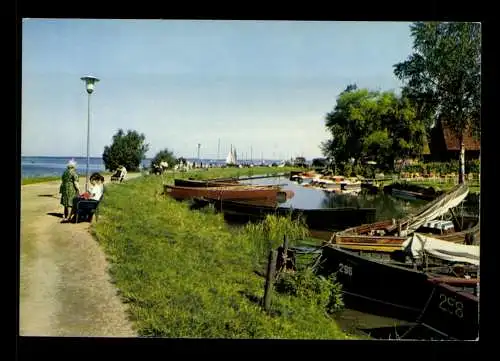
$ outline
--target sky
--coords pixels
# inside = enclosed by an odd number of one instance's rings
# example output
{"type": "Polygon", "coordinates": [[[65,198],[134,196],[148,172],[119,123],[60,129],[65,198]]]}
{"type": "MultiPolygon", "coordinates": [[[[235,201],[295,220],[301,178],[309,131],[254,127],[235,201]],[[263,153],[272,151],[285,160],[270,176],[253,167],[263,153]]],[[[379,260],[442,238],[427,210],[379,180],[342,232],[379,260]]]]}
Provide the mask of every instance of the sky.
{"type": "Polygon", "coordinates": [[[300,155],[310,159],[322,156],[320,144],[330,137],[325,127],[325,115],[334,109],[337,96],[349,83],[375,90],[399,90],[402,84],[393,74],[393,64],[406,60],[412,50],[409,23],[399,22],[263,21],[180,20],[24,19],[22,30],[22,71],[21,156],[85,156],[87,151],[87,121],[88,101],[82,76],[93,75],[100,79],[90,100],[90,157],[101,157],[105,146],[112,144],[112,137],[119,129],[143,132],[150,149],[146,156],[151,157],[164,148],[172,150],[177,157],[196,157],[200,143],[200,158],[216,158],[220,144],[219,158],[225,158],[232,144],[237,150],[239,158],[289,159],[300,155]]]}

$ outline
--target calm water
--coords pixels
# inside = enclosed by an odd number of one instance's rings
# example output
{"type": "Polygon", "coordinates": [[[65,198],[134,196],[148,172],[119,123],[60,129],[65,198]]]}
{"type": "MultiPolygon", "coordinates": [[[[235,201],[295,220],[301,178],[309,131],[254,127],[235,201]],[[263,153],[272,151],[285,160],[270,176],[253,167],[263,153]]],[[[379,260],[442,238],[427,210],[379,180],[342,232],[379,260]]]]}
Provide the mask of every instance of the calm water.
{"type": "Polygon", "coordinates": [[[283,189],[287,190],[291,190],[295,193],[294,197],[281,204],[281,206],[305,209],[328,208],[351,207],[372,208],[376,208],[376,220],[383,220],[402,217],[423,205],[426,201],[407,201],[399,199],[383,193],[374,195],[364,192],[359,195],[341,194],[337,194],[315,189],[307,188],[297,184],[284,177],[278,177],[274,178],[258,179],[244,182],[251,184],[284,184],[283,189]]]}

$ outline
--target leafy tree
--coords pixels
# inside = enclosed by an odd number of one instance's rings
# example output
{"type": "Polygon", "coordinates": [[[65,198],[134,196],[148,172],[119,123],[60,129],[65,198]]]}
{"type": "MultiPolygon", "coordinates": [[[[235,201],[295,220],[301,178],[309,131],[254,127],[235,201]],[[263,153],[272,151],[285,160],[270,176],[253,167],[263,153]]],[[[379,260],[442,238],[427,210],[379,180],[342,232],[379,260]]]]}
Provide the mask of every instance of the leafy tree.
{"type": "Polygon", "coordinates": [[[393,170],[395,158],[416,157],[422,153],[425,136],[425,125],[421,120],[417,119],[415,110],[407,98],[397,96],[392,92],[375,92],[364,89],[354,89],[350,85],[339,96],[334,110],[326,115],[326,126],[333,137],[321,145],[324,155],[334,158],[337,165],[349,175],[353,166],[356,170],[361,162],[369,159],[376,160],[381,169],[393,170]],[[352,166],[350,164],[353,158],[352,166]]]}
{"type": "Polygon", "coordinates": [[[151,162],[151,165],[159,165],[160,162],[165,161],[168,163],[169,167],[172,167],[177,163],[177,159],[175,158],[174,153],[167,148],[165,148],[157,153],[154,157],[151,162]]]}
{"type": "Polygon", "coordinates": [[[103,154],[103,161],[107,170],[115,170],[118,166],[122,165],[131,171],[137,171],[141,162],[145,159],[145,155],[149,148],[149,145],[144,143],[145,141],[145,135],[133,130],[128,130],[126,135],[122,129],[119,129],[113,137],[111,146],[105,146],[103,154]]]}
{"type": "Polygon", "coordinates": [[[414,53],[405,61],[394,65],[394,72],[397,77],[406,82],[405,90],[407,95],[418,104],[422,114],[433,115],[445,122],[460,140],[461,148],[460,155],[459,182],[464,183],[465,152],[463,140],[466,131],[472,130],[477,137],[480,126],[480,76],[481,54],[481,29],[479,23],[458,23],[434,22],[430,23],[418,22],[411,25],[411,33],[414,40],[414,53]]]}

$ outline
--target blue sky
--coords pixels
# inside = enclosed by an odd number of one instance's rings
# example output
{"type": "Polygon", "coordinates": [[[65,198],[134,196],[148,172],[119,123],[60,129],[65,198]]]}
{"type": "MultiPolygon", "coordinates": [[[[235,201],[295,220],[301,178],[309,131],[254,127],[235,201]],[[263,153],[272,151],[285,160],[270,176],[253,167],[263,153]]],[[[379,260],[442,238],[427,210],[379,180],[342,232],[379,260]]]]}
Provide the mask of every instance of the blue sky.
{"type": "Polygon", "coordinates": [[[202,158],[216,158],[220,138],[220,157],[224,159],[232,143],[237,148],[238,156],[249,157],[252,148],[254,158],[282,159],[302,155],[309,159],[321,156],[320,143],[328,138],[325,126],[325,115],[334,108],[336,96],[350,83],[355,82],[361,87],[383,90],[398,90],[401,84],[394,76],[392,65],[406,59],[411,52],[412,42],[408,22],[349,22],[136,20],[24,19],[22,32],[22,156],[86,156],[87,97],[81,77],[90,73],[101,79],[91,99],[91,122],[90,155],[99,157],[119,128],[136,130],[144,134],[150,146],[149,157],[167,146],[178,156],[196,157],[198,142],[202,158]]]}

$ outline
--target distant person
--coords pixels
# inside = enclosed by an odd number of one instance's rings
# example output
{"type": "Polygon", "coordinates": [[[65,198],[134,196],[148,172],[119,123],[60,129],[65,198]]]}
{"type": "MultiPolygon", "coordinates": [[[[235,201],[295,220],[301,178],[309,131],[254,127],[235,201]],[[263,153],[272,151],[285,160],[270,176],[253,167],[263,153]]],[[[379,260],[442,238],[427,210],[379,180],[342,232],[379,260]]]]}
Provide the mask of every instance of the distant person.
{"type": "Polygon", "coordinates": [[[74,197],[80,192],[78,180],[80,180],[76,171],[76,163],[72,158],[67,164],[67,169],[63,173],[61,178],[62,182],[60,186],[59,192],[61,196],[60,204],[64,207],[63,221],[68,221],[72,206],[74,197]]]}
{"type": "Polygon", "coordinates": [[[160,164],[161,172],[163,173],[168,170],[169,165],[167,161],[161,161],[160,164]]]}
{"type": "Polygon", "coordinates": [[[104,178],[101,174],[96,172],[91,175],[89,179],[90,181],[90,185],[88,191],[74,197],[73,200],[73,205],[71,213],[68,222],[75,222],[76,215],[77,203],[82,200],[85,200],[98,203],[102,197],[104,189],[104,178]]]}

